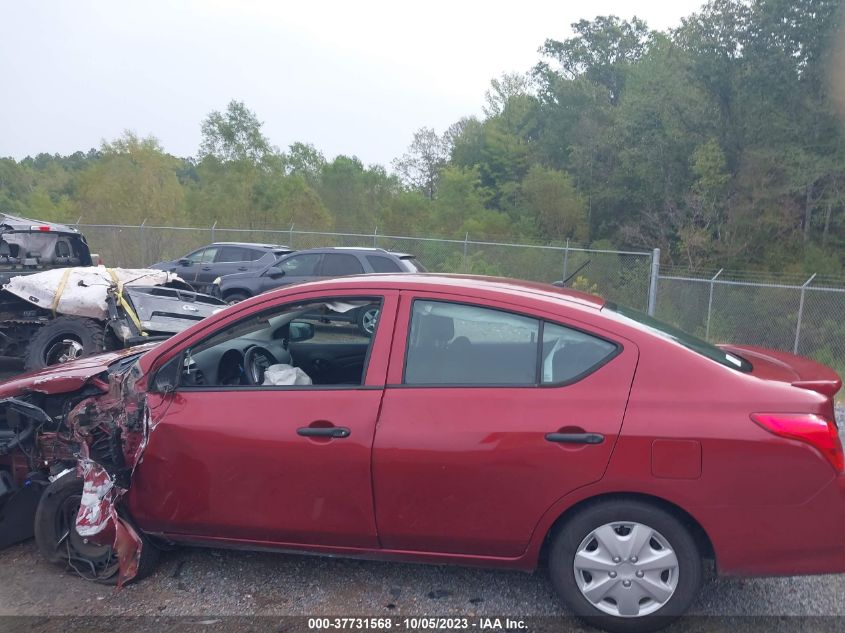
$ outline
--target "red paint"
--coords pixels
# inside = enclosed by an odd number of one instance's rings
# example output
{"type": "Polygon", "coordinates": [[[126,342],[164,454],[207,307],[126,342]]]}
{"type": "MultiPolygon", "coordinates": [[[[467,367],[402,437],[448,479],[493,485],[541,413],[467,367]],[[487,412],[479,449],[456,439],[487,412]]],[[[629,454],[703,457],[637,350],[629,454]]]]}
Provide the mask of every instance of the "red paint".
{"type": "MultiPolygon", "coordinates": [[[[825,366],[788,354],[755,348],[730,348],[755,365],[748,375],[699,356],[668,339],[659,338],[602,309],[602,300],[540,284],[461,276],[385,275],[328,280],[282,289],[235,305],[151,349],[139,360],[143,375],[134,388],[143,391],[157,368],[210,333],[267,307],[330,295],[385,296],[364,387],[343,389],[178,391],[172,395],[147,394],[154,427],[125,499],[138,528],[185,542],[423,561],[533,568],[549,530],[560,517],[581,502],[606,495],[638,494],[675,505],[697,521],[713,544],[719,571],[730,575],[845,572],[845,477],[835,471],[816,441],[773,434],[750,419],[753,413],[814,415],[829,421],[833,414],[832,395],[842,382],[825,366]],[[485,388],[413,388],[401,386],[410,304],[415,296],[497,307],[580,328],[619,343],[622,353],[581,381],[562,387],[485,388]],[[318,442],[295,434],[296,428],[314,423],[349,426],[349,438],[318,442]],[[563,446],[545,441],[545,433],[582,431],[605,435],[602,444],[563,446]]],[[[80,378],[101,360],[52,370],[80,378]]],[[[28,389],[32,376],[0,385],[0,394],[28,389]]]]}
{"type": "Polygon", "coordinates": [[[681,479],[696,479],[701,476],[702,468],[702,451],[700,442],[696,440],[673,440],[659,439],[652,442],[651,455],[651,465],[652,475],[658,478],[681,479]]]}

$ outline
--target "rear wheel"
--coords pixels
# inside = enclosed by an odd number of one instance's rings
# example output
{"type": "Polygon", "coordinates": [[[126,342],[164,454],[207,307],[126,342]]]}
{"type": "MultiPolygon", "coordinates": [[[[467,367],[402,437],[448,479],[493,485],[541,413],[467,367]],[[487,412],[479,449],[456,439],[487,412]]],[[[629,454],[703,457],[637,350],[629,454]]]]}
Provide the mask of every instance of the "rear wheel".
{"type": "MultiPolygon", "coordinates": [[[[49,561],[74,571],[84,578],[105,584],[116,584],[118,577],[118,561],[112,546],[93,543],[76,531],[76,517],[80,506],[83,490],[83,480],[74,472],[70,472],[50,484],[42,496],[36,512],[34,530],[36,543],[42,555],[49,561]]],[[[153,571],[160,552],[142,536],[143,543],[136,580],[148,575],[153,571]]]]}
{"type": "Polygon", "coordinates": [[[103,351],[105,344],[105,335],[103,326],[93,319],[64,316],[50,321],[37,330],[26,349],[24,356],[24,368],[29,371],[52,365],[63,363],[103,351]]]}
{"type": "Polygon", "coordinates": [[[598,503],[586,507],[563,525],[553,541],[549,562],[552,581],[559,594],[576,614],[594,626],[620,633],[637,633],[657,630],[667,625],[686,611],[697,592],[702,578],[701,555],[689,531],[675,516],[657,506],[637,501],[620,500],[598,503]]]}

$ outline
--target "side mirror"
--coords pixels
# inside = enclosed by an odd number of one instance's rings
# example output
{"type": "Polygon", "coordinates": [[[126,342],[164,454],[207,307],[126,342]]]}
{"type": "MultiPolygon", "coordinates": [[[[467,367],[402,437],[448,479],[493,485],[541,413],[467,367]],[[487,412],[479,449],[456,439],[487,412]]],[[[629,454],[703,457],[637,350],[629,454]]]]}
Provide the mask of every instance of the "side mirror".
{"type": "Polygon", "coordinates": [[[277,268],[269,268],[266,275],[272,279],[277,279],[285,276],[285,271],[277,268]]]}
{"type": "Polygon", "coordinates": [[[192,264],[191,260],[190,260],[186,258],[182,258],[178,260],[178,264],[181,266],[186,267],[191,265],[192,264]]]}
{"type": "Polygon", "coordinates": [[[178,385],[182,367],[183,355],[179,354],[164,365],[157,371],[152,381],[151,387],[151,391],[155,393],[166,393],[175,389],[178,385]]]}
{"type": "Polygon", "coordinates": [[[313,324],[301,322],[291,322],[290,325],[289,342],[293,343],[296,342],[300,342],[311,339],[315,336],[315,328],[313,324]]]}

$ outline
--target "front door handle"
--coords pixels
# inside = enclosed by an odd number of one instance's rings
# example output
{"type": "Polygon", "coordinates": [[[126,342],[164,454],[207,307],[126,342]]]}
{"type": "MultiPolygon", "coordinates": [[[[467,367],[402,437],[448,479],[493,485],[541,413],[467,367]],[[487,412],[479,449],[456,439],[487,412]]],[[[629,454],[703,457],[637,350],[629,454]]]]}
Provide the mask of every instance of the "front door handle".
{"type": "Polygon", "coordinates": [[[239,269],[237,270],[242,271],[247,271],[248,269],[247,267],[243,266],[237,268],[239,269]]]}
{"type": "Polygon", "coordinates": [[[599,444],[603,442],[604,438],[603,434],[593,433],[560,433],[556,432],[546,434],[545,439],[550,442],[561,443],[586,444],[599,444]]]}
{"type": "Polygon", "coordinates": [[[297,434],[304,437],[318,437],[341,438],[349,437],[351,432],[349,428],[345,427],[302,427],[297,430],[297,434]]]}

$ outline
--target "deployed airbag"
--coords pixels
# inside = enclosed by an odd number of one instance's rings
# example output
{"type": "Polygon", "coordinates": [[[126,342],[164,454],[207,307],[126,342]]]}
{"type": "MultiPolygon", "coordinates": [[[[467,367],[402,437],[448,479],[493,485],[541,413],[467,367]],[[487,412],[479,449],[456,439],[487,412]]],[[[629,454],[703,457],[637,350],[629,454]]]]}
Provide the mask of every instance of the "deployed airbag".
{"type": "Polygon", "coordinates": [[[308,375],[300,368],[285,364],[275,364],[268,367],[265,371],[263,385],[268,386],[301,385],[311,385],[312,381],[308,375]]]}

